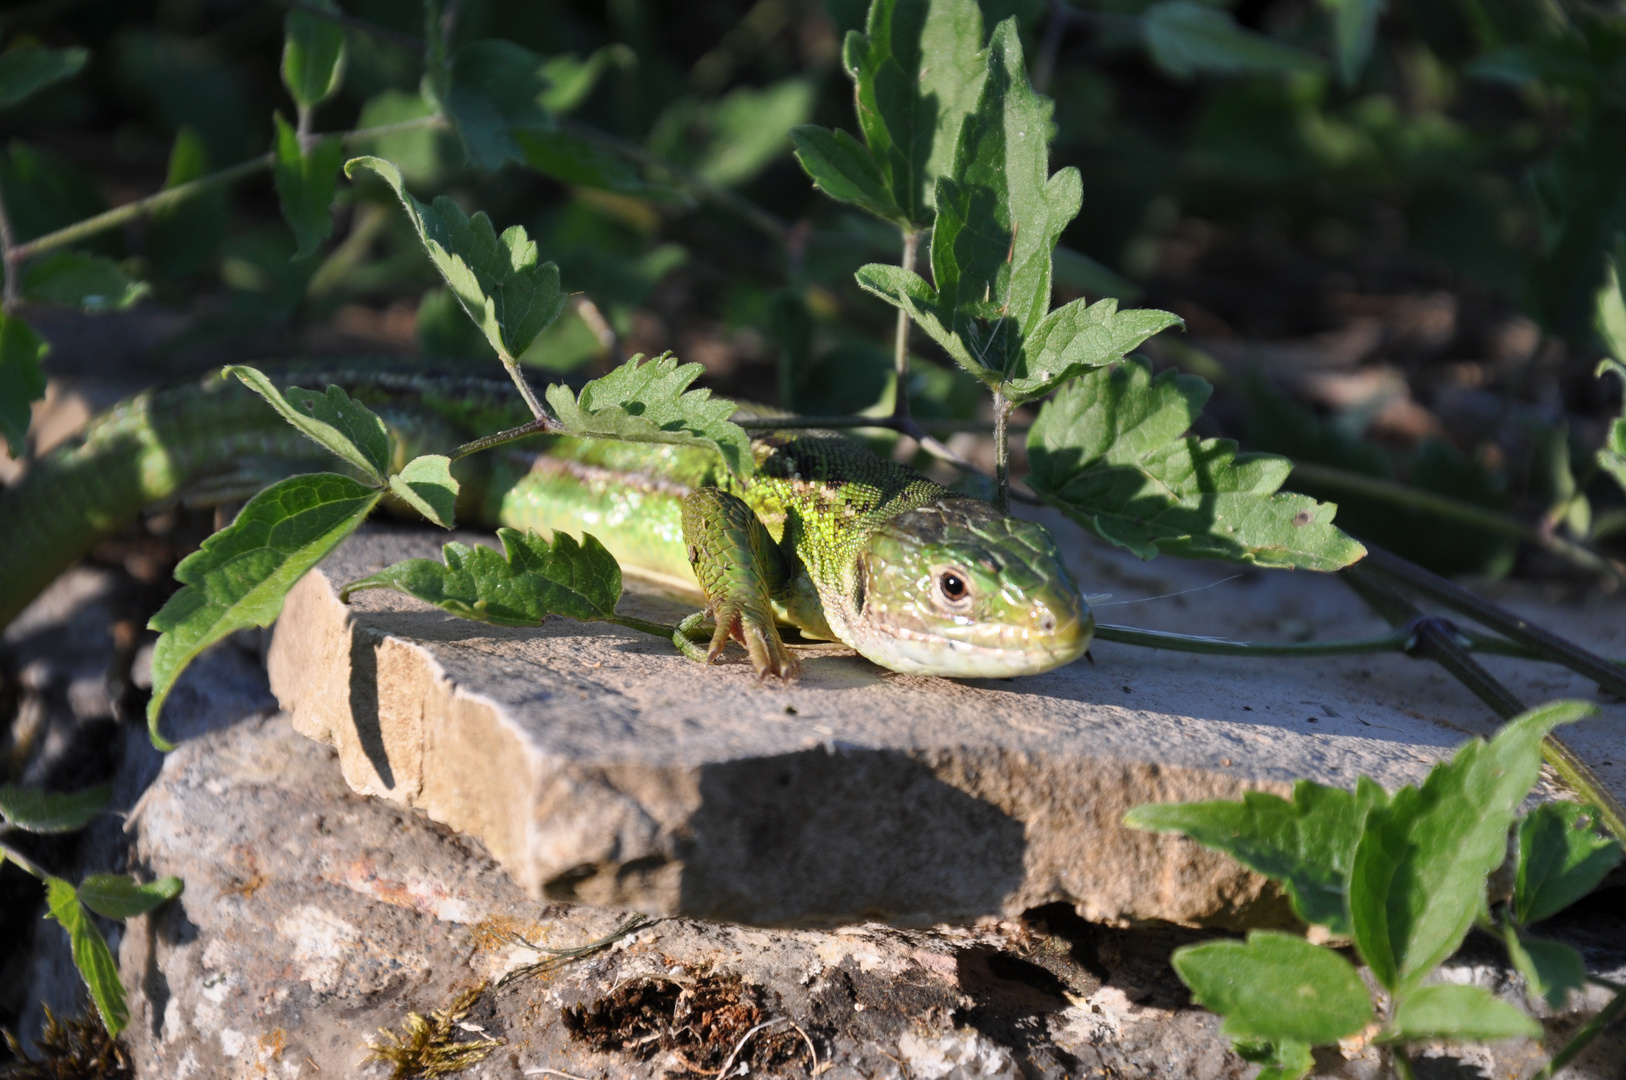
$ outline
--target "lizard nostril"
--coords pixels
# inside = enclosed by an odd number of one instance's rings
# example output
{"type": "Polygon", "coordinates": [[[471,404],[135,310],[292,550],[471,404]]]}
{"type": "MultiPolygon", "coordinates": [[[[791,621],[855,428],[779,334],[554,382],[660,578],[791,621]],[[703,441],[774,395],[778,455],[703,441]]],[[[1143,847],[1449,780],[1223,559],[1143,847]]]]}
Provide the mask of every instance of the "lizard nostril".
{"type": "Polygon", "coordinates": [[[1053,614],[1046,612],[1039,620],[1039,628],[1044,632],[1051,632],[1055,629],[1056,621],[1053,614]]]}

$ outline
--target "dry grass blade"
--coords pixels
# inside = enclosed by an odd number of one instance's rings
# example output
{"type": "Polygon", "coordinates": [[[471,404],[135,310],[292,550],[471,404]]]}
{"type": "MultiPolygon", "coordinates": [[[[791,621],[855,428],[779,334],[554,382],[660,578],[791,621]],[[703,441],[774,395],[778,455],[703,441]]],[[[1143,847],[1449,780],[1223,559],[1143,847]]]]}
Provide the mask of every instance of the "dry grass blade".
{"type": "Polygon", "coordinates": [[[607,948],[628,935],[650,924],[651,920],[644,914],[635,914],[627,919],[615,930],[603,937],[578,946],[563,948],[553,948],[537,945],[515,932],[507,932],[499,935],[503,940],[536,953],[544,954],[547,958],[535,963],[521,966],[503,975],[496,985],[500,988],[517,979],[548,973],[564,965],[607,948]]]}
{"type": "Polygon", "coordinates": [[[443,1009],[433,1011],[427,1018],[417,1013],[409,1013],[404,1022],[404,1033],[400,1035],[387,1029],[380,1029],[378,1040],[369,1043],[368,1061],[381,1061],[393,1066],[390,1080],[424,1080],[452,1075],[465,1070],[483,1060],[494,1050],[502,1045],[501,1041],[489,1038],[470,1041],[456,1041],[457,1034],[465,1028],[459,1023],[476,1004],[487,987],[482,983],[459,992],[443,1009]]]}

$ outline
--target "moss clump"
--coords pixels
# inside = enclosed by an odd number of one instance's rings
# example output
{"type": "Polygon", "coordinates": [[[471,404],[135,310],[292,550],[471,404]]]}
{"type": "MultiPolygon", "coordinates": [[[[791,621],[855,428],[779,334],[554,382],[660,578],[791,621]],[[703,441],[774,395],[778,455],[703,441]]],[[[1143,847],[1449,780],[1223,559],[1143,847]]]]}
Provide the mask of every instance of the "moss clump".
{"type": "Polygon", "coordinates": [[[410,1012],[403,1023],[403,1033],[399,1035],[387,1029],[379,1029],[379,1039],[369,1043],[370,1053],[367,1060],[384,1062],[393,1066],[390,1080],[422,1080],[453,1075],[483,1060],[503,1043],[489,1038],[470,1041],[456,1041],[463,1030],[458,1025],[478,1001],[487,987],[482,983],[457,993],[443,1009],[432,1011],[428,1017],[410,1012]]]}
{"type": "Polygon", "coordinates": [[[4,1032],[4,1037],[16,1060],[0,1066],[0,1080],[133,1080],[134,1074],[128,1055],[115,1038],[108,1033],[99,1016],[93,1011],[62,1023],[47,1006],[45,1010],[45,1025],[36,1043],[33,1054],[26,1053],[19,1039],[10,1032],[4,1032]]]}

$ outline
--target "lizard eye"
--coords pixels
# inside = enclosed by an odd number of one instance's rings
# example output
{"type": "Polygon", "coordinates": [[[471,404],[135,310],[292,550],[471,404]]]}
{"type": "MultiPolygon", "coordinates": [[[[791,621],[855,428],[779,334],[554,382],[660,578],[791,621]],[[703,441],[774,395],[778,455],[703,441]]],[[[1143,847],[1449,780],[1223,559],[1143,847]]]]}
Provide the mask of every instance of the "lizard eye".
{"type": "Polygon", "coordinates": [[[936,598],[946,607],[953,609],[962,609],[970,605],[971,593],[970,586],[963,574],[955,569],[946,569],[939,572],[936,579],[936,598]]]}

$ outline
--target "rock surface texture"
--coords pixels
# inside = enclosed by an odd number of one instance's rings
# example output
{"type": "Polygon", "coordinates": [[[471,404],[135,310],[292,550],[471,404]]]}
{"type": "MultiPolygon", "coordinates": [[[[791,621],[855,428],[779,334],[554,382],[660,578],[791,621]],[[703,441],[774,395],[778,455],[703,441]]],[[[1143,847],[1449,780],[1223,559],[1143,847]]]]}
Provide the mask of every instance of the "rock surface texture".
{"type": "MultiPolygon", "coordinates": [[[[1469,733],[1488,730],[1487,710],[1436,668],[1395,655],[1290,661],[1203,657],[1099,643],[1092,662],[1021,680],[959,681],[887,673],[837,645],[807,648],[799,682],[759,685],[743,663],[708,669],[679,657],[668,642],[612,626],[551,619],[540,629],[505,629],[463,621],[396,594],[370,590],[340,604],[337,587],[405,557],[437,556],[442,533],[369,531],[350,540],[291,593],[268,656],[272,688],[300,731],[335,747],[351,788],[393,800],[480,839],[530,896],[769,926],[805,926],[874,918],[904,926],[1011,916],[1046,903],[1068,903],[1089,920],[1125,925],[1146,920],[1230,928],[1282,921],[1287,909],[1264,881],[1185,841],[1123,829],[1121,816],[1138,803],[1232,797],[1251,787],[1282,792],[1299,776],[1347,787],[1362,773],[1391,788],[1418,780],[1469,733]]],[[[1163,559],[1149,567],[1085,541],[1065,523],[1052,522],[1086,590],[1111,589],[1122,599],[1208,589],[1096,614],[1159,629],[1259,640],[1356,636],[1384,629],[1338,582],[1324,575],[1249,572],[1163,559]]],[[[1626,709],[1614,703],[1603,718],[1564,733],[1614,791],[1626,795],[1626,751],[1618,734],[1626,709]]],[[[1554,628],[1608,655],[1626,654],[1626,625],[1618,602],[1542,611],[1554,628]]],[[[1593,694],[1595,688],[1555,667],[1491,662],[1527,702],[1593,694]]],[[[631,584],[622,610],[672,624],[693,607],[631,584]]]]}

